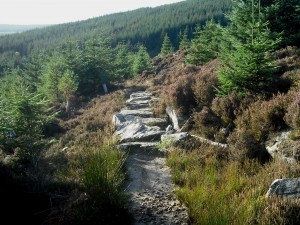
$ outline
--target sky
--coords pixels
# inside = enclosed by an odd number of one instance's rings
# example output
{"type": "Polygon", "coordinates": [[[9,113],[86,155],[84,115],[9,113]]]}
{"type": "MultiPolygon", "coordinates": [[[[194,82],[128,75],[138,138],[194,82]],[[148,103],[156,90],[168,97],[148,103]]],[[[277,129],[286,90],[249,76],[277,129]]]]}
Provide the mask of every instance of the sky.
{"type": "Polygon", "coordinates": [[[77,21],[117,12],[122,12],[143,7],[153,7],[166,4],[183,1],[181,0],[1,0],[0,7],[0,24],[18,24],[22,25],[33,24],[56,24],[77,21]]]}

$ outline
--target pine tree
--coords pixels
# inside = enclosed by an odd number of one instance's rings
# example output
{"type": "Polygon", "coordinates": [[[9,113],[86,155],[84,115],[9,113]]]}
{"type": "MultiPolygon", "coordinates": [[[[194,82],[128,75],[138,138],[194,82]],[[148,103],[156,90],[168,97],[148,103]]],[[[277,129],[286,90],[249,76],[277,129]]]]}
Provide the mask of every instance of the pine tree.
{"type": "Polygon", "coordinates": [[[63,96],[66,102],[66,112],[69,112],[71,103],[71,99],[74,95],[77,90],[78,86],[78,79],[72,71],[68,70],[66,70],[62,76],[59,82],[59,89],[63,96]]]}
{"type": "Polygon", "coordinates": [[[83,60],[84,65],[84,69],[83,73],[79,76],[79,88],[82,93],[98,92],[103,84],[109,81],[109,78],[112,77],[113,65],[113,50],[110,45],[109,39],[105,38],[98,37],[94,37],[87,41],[85,46],[83,60]]]}
{"type": "Polygon", "coordinates": [[[222,29],[220,25],[215,23],[212,21],[207,21],[205,25],[201,31],[200,26],[196,26],[194,34],[195,38],[193,38],[191,42],[191,46],[188,51],[188,54],[186,58],[186,62],[191,64],[198,65],[202,65],[213,59],[217,58],[220,50],[221,37],[222,29]]]}
{"type": "Polygon", "coordinates": [[[30,86],[25,79],[21,76],[7,76],[3,78],[0,87],[1,92],[0,97],[0,115],[1,120],[0,125],[0,131],[3,137],[5,136],[5,132],[14,131],[18,136],[27,135],[32,138],[40,138],[42,134],[42,128],[53,118],[54,114],[51,114],[46,107],[48,102],[45,99],[40,93],[30,92],[30,86]]]}
{"type": "Polygon", "coordinates": [[[282,39],[281,46],[294,45],[298,47],[300,46],[300,31],[299,27],[300,21],[300,0],[262,0],[262,5],[266,7],[266,17],[270,22],[269,27],[272,34],[283,38],[282,39]]]}
{"type": "Polygon", "coordinates": [[[115,80],[120,80],[129,78],[131,74],[131,69],[130,54],[129,49],[127,45],[123,43],[119,43],[116,48],[115,65],[115,80]]]}
{"type": "Polygon", "coordinates": [[[146,47],[145,47],[142,45],[140,45],[137,53],[135,56],[133,64],[133,74],[136,75],[141,73],[144,71],[152,72],[153,71],[153,67],[151,64],[151,59],[147,51],[146,47]]]}
{"type": "Polygon", "coordinates": [[[179,49],[182,50],[187,49],[189,47],[190,43],[189,39],[188,38],[188,33],[187,26],[182,33],[182,30],[180,30],[179,35],[179,49]]]}
{"type": "Polygon", "coordinates": [[[59,82],[63,74],[66,69],[66,65],[64,61],[64,59],[61,54],[56,53],[55,55],[50,58],[48,62],[44,67],[42,73],[42,83],[40,89],[40,91],[44,93],[50,101],[55,102],[59,102],[61,99],[61,97],[59,89],[59,82]]]}
{"type": "Polygon", "coordinates": [[[244,94],[247,92],[259,93],[264,92],[269,92],[273,89],[275,80],[274,73],[276,70],[273,58],[271,52],[279,42],[279,40],[272,40],[270,36],[270,32],[267,28],[268,23],[263,21],[263,15],[259,0],[239,0],[238,3],[228,17],[231,23],[225,30],[223,34],[226,38],[226,40],[223,44],[221,54],[221,66],[218,72],[219,82],[220,80],[219,94],[224,95],[233,92],[240,94],[244,94]]]}
{"type": "Polygon", "coordinates": [[[164,56],[173,52],[174,52],[174,47],[173,47],[169,37],[167,33],[166,33],[164,37],[161,49],[160,56],[164,56]]]}

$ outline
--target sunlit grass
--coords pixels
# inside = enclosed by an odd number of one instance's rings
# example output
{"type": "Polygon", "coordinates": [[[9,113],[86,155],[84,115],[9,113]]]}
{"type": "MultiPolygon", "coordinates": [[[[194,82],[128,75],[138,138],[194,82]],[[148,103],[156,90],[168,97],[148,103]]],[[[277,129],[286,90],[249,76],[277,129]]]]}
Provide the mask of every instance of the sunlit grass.
{"type": "MultiPolygon", "coordinates": [[[[280,201],[275,203],[265,198],[265,194],[273,179],[280,178],[285,175],[299,175],[299,170],[287,167],[279,162],[275,162],[264,166],[255,161],[247,161],[240,163],[229,160],[217,159],[217,155],[218,149],[208,149],[203,148],[189,152],[183,152],[179,150],[175,150],[171,152],[168,158],[168,163],[171,168],[173,180],[177,186],[177,195],[187,206],[189,210],[189,214],[193,224],[202,225],[225,225],[234,224],[238,225],[242,224],[296,224],[295,220],[299,222],[295,216],[290,223],[290,217],[286,219],[286,209],[292,209],[288,206],[290,202],[283,203],[280,201]],[[279,202],[286,207],[278,207],[279,202]],[[215,154],[210,153],[215,152],[215,154]]],[[[299,212],[299,203],[293,203],[293,210],[299,212]]]]}

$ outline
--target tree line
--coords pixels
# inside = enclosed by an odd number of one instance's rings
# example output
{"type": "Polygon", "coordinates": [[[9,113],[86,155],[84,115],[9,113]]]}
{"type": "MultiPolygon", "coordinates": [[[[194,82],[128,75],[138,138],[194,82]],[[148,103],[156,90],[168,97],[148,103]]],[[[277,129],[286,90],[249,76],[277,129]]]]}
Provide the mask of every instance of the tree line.
{"type": "Polygon", "coordinates": [[[147,48],[152,58],[159,53],[161,44],[165,33],[168,33],[171,40],[178,47],[178,34],[181,29],[187,28],[189,37],[191,37],[195,24],[203,25],[207,19],[213,19],[223,24],[225,23],[224,13],[228,12],[231,6],[230,0],[188,0],[183,2],[152,8],[143,8],[128,12],[112,14],[78,22],[69,23],[42,28],[17,34],[2,36],[0,38],[0,75],[4,68],[9,67],[10,69],[18,58],[14,55],[17,51],[21,58],[27,57],[34,53],[42,51],[48,52],[69,41],[77,41],[84,42],[92,37],[96,35],[105,34],[112,37],[112,43],[114,47],[121,41],[129,42],[133,45],[142,44],[147,48]]]}

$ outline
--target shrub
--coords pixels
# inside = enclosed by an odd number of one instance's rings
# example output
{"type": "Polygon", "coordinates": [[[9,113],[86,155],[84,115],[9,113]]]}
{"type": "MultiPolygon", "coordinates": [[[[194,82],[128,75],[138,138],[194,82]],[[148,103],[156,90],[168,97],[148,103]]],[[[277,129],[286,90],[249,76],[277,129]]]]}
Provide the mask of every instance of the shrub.
{"type": "Polygon", "coordinates": [[[256,98],[255,96],[248,94],[245,96],[240,96],[235,93],[232,93],[225,96],[219,97],[219,96],[214,98],[212,104],[212,111],[221,119],[224,124],[228,128],[232,129],[234,126],[234,121],[236,117],[242,114],[243,110],[245,110],[251,103],[255,102],[256,98]]]}
{"type": "Polygon", "coordinates": [[[268,136],[270,132],[278,131],[286,127],[286,124],[283,119],[287,111],[288,106],[293,96],[290,92],[289,94],[279,94],[271,99],[267,101],[260,100],[250,105],[248,109],[247,109],[239,116],[237,118],[235,122],[238,130],[244,129],[251,133],[252,136],[259,142],[265,141],[268,136]]]}
{"type": "Polygon", "coordinates": [[[295,100],[290,104],[287,110],[287,112],[284,117],[284,121],[291,127],[295,129],[300,129],[300,92],[298,92],[295,96],[295,100]]]}
{"type": "Polygon", "coordinates": [[[268,160],[269,159],[269,155],[266,150],[264,146],[255,138],[251,132],[243,129],[242,130],[238,130],[230,134],[227,140],[227,141],[229,145],[229,150],[230,158],[237,161],[242,162],[243,162],[249,159],[259,159],[259,161],[264,162],[268,160]]]}
{"type": "Polygon", "coordinates": [[[193,121],[194,125],[193,129],[196,133],[209,139],[214,139],[214,136],[217,131],[222,127],[222,123],[220,119],[207,107],[203,107],[203,109],[199,112],[194,112],[193,115],[193,121]]]}
{"type": "Polygon", "coordinates": [[[215,60],[211,62],[202,67],[200,71],[195,78],[195,82],[193,86],[192,87],[198,107],[209,106],[210,106],[212,101],[215,96],[216,91],[215,89],[218,85],[218,79],[216,74],[214,70],[217,68],[218,64],[216,60],[215,60]]]}
{"type": "Polygon", "coordinates": [[[165,91],[164,89],[163,98],[168,106],[171,106],[182,115],[187,115],[189,114],[191,109],[195,107],[196,104],[193,91],[192,88],[192,84],[194,81],[193,77],[184,76],[183,77],[179,77],[179,78],[176,83],[171,84],[165,91]]]}

